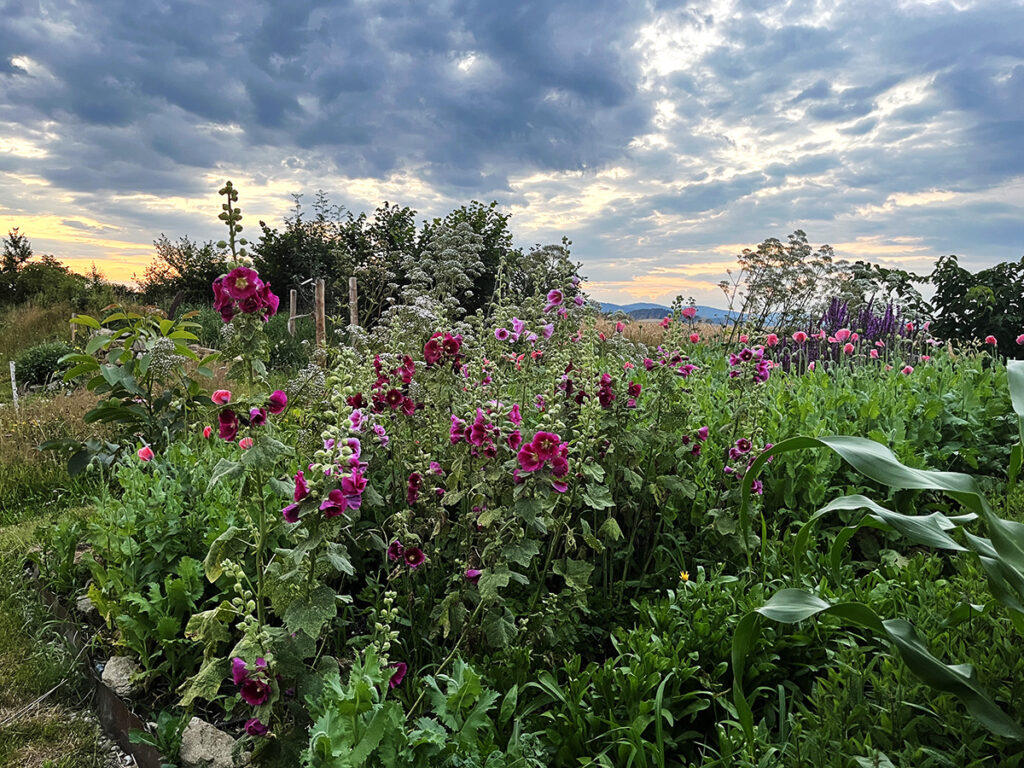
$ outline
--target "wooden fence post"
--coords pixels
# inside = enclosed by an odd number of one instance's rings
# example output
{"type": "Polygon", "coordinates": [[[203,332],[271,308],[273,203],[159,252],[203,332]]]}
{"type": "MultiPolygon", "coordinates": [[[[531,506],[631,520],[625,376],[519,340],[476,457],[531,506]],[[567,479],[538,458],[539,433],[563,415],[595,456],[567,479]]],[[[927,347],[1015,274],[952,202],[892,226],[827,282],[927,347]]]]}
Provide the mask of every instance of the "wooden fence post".
{"type": "Polygon", "coordinates": [[[349,278],[349,299],[350,321],[350,325],[356,326],[359,324],[358,319],[358,298],[357,279],[354,275],[349,278]]]}
{"type": "Polygon", "coordinates": [[[10,370],[10,376],[11,384],[13,405],[16,412],[19,408],[19,403],[16,379],[16,368],[15,363],[12,359],[9,364],[10,370]]]}
{"type": "Polygon", "coordinates": [[[297,289],[291,289],[289,294],[290,306],[289,319],[287,324],[287,328],[290,335],[294,337],[296,329],[297,299],[297,289]]]}
{"type": "MultiPolygon", "coordinates": [[[[76,337],[77,323],[71,322],[70,325],[70,336],[72,345],[76,342],[76,337]]],[[[72,321],[77,317],[77,313],[72,313],[71,317],[72,321]]]]}
{"type": "Polygon", "coordinates": [[[325,282],[323,278],[316,280],[315,287],[315,309],[316,347],[326,347],[326,341],[325,293],[325,282]]]}

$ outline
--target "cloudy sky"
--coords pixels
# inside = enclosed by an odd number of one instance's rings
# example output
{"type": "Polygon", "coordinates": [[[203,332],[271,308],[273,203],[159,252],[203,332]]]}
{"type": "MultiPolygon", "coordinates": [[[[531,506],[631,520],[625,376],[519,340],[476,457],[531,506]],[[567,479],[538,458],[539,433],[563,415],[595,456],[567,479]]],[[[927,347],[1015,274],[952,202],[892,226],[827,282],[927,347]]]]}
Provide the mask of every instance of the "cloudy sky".
{"type": "Polygon", "coordinates": [[[1024,256],[1024,2],[725,0],[418,1],[376,0],[197,2],[0,0],[0,232],[19,225],[36,246],[84,270],[94,260],[109,277],[126,279],[149,262],[159,233],[220,239],[216,189],[228,177],[240,187],[247,222],[278,222],[291,205],[290,193],[323,190],[353,211],[371,210],[386,199],[433,217],[471,199],[496,200],[508,211],[520,244],[552,242],[567,234],[597,299],[668,302],[679,292],[721,306],[717,283],[740,248],[802,228],[813,244],[831,243],[839,255],[923,270],[939,255],[958,252],[972,268],[1024,256]]]}

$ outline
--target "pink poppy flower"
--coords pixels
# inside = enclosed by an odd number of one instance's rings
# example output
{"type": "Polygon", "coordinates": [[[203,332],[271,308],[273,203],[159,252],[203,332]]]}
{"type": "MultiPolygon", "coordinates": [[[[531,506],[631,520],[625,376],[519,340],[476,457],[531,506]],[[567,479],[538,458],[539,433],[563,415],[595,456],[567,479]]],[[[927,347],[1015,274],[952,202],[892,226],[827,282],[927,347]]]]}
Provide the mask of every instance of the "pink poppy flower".
{"type": "Polygon", "coordinates": [[[231,401],[232,393],[228,390],[217,390],[211,395],[211,400],[218,405],[225,405],[231,401]]]}
{"type": "Polygon", "coordinates": [[[686,307],[681,310],[682,316],[688,319],[692,319],[696,316],[697,312],[696,307],[686,307]]]}
{"type": "Polygon", "coordinates": [[[137,451],[137,455],[140,460],[144,462],[150,462],[154,457],[154,453],[150,446],[146,445],[148,446],[144,446],[137,451]]]}
{"type": "Polygon", "coordinates": [[[845,342],[851,337],[851,330],[844,328],[838,330],[835,334],[836,341],[845,342]]]}
{"type": "Polygon", "coordinates": [[[772,347],[776,346],[779,342],[778,336],[775,333],[771,333],[767,335],[765,342],[768,347],[772,347]]]}
{"type": "Polygon", "coordinates": [[[871,349],[869,352],[870,357],[873,359],[878,359],[879,355],[878,350],[876,349],[871,349]]]}
{"type": "Polygon", "coordinates": [[[238,441],[239,447],[244,450],[248,450],[252,447],[254,440],[250,437],[244,437],[238,441]]]}
{"type": "Polygon", "coordinates": [[[848,355],[852,355],[854,351],[854,344],[847,342],[843,348],[844,353],[848,355]]]}
{"type": "Polygon", "coordinates": [[[806,343],[808,339],[808,335],[803,331],[796,331],[792,336],[793,340],[798,344],[802,344],[806,343]]]}
{"type": "Polygon", "coordinates": [[[987,335],[984,340],[986,344],[994,346],[997,344],[997,338],[992,335],[987,335]]]}
{"type": "Polygon", "coordinates": [[[212,432],[212,427],[208,425],[203,428],[203,437],[206,439],[210,439],[212,432]]]}
{"type": "Polygon", "coordinates": [[[914,370],[913,366],[907,365],[901,369],[901,373],[905,375],[907,375],[911,374],[914,370]]]}
{"type": "Polygon", "coordinates": [[[689,337],[690,342],[695,344],[700,342],[700,338],[699,334],[695,333],[691,333],[689,337]]]}
{"type": "Polygon", "coordinates": [[[667,328],[671,322],[671,317],[667,316],[660,321],[659,325],[664,328],[667,328]]]}

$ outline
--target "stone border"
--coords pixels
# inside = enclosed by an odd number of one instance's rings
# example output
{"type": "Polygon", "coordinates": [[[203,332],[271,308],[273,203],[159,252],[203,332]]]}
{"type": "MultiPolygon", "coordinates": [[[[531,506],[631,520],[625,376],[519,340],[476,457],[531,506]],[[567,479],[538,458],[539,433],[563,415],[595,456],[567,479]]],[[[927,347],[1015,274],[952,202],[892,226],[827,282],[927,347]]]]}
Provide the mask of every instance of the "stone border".
{"type": "MultiPolygon", "coordinates": [[[[140,768],[159,768],[167,762],[156,749],[149,745],[129,742],[129,732],[135,729],[146,731],[145,723],[135,715],[121,698],[101,679],[92,656],[86,651],[89,670],[87,675],[93,695],[93,707],[103,729],[125,753],[131,756],[140,768]]],[[[34,573],[32,579],[43,601],[47,605],[57,622],[61,633],[75,651],[81,653],[85,645],[81,633],[82,625],[61,603],[57,595],[42,585],[34,573]]]]}

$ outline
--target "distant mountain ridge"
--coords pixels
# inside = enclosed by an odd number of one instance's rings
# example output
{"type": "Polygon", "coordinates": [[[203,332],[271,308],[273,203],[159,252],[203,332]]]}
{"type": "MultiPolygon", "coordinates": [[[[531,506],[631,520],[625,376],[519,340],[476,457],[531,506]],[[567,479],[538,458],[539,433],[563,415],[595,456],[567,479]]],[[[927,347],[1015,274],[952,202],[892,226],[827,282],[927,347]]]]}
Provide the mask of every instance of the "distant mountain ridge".
{"type": "MultiPolygon", "coordinates": [[[[597,301],[600,305],[602,312],[609,315],[619,311],[623,312],[635,320],[642,320],[661,319],[669,314],[671,310],[666,306],[648,302],[641,302],[624,305],[597,301]]],[[[739,313],[701,305],[696,305],[697,313],[695,320],[699,321],[722,324],[730,323],[739,313]]]]}

